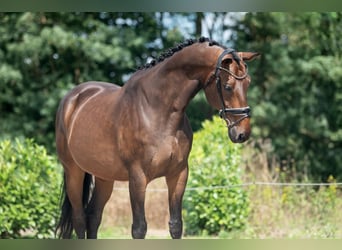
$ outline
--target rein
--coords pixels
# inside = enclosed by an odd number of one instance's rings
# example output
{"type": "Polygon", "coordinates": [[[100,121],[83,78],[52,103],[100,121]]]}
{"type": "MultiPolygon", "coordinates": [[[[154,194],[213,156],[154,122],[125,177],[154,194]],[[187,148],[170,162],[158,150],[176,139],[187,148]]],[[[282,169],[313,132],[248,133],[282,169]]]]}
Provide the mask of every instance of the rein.
{"type": "Polygon", "coordinates": [[[220,75],[219,77],[220,70],[222,70],[226,72],[236,79],[238,80],[242,80],[246,78],[248,74],[248,69],[246,64],[245,63],[246,69],[246,71],[244,75],[240,76],[238,76],[232,72],[228,69],[221,67],[222,60],[224,56],[231,53],[235,61],[236,56],[233,49],[227,49],[222,52],[218,59],[216,66],[215,72],[213,76],[214,77],[216,78],[216,83],[217,91],[221,101],[222,107],[223,108],[219,110],[219,114],[221,118],[228,122],[228,128],[232,128],[233,127],[242,121],[242,120],[251,116],[251,109],[249,106],[240,108],[227,108],[225,105],[222,91],[221,80],[220,75]],[[240,116],[241,117],[237,120],[233,122],[227,117],[227,113],[228,114],[236,116],[240,116]]]}

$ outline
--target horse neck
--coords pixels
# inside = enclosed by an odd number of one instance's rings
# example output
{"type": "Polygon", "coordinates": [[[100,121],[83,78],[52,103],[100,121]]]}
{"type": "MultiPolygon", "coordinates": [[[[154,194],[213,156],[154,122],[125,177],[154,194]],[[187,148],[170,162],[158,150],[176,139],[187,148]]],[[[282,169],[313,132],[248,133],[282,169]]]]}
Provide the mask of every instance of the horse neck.
{"type": "Polygon", "coordinates": [[[176,53],[171,57],[162,65],[165,69],[166,72],[172,73],[177,72],[177,74],[184,75],[187,79],[192,80],[197,80],[201,86],[203,88],[206,81],[211,72],[215,70],[216,61],[223,49],[217,46],[209,46],[208,43],[196,43],[176,53]]]}
{"type": "Polygon", "coordinates": [[[206,43],[198,43],[184,48],[162,62],[149,69],[144,70],[136,75],[132,77],[131,81],[136,88],[140,88],[144,94],[143,96],[152,108],[164,110],[165,115],[171,112],[179,112],[180,115],[184,114],[185,109],[189,102],[204,85],[214,70],[217,58],[222,51],[220,47],[214,46],[210,46],[206,43]]]}

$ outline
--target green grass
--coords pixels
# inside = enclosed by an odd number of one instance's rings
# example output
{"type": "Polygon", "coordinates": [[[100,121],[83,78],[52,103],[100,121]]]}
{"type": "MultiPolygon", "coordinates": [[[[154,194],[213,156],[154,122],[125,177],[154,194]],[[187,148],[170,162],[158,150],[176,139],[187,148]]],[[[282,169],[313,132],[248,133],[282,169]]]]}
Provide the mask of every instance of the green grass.
{"type": "MultiPolygon", "coordinates": [[[[303,186],[253,186],[245,187],[250,200],[248,221],[243,230],[227,232],[222,230],[218,235],[206,235],[184,236],[185,239],[201,238],[228,239],[342,239],[342,188],[333,184],[338,181],[331,177],[326,181],[332,184],[328,186],[317,187],[303,186]]],[[[244,163],[242,167],[244,174],[243,183],[249,183],[254,181],[267,182],[295,182],[297,173],[287,167],[287,171],[279,171],[279,164],[276,160],[268,161],[267,145],[259,152],[255,151],[255,147],[247,145],[244,149],[244,163]]],[[[103,222],[99,234],[99,238],[130,239],[131,213],[128,192],[114,191],[103,218],[103,222]]],[[[163,192],[147,192],[146,215],[148,226],[147,239],[169,239],[168,228],[168,215],[167,194],[163,192]]],[[[166,188],[164,180],[160,179],[151,185],[155,188],[166,188]]],[[[308,182],[308,178],[302,176],[302,180],[308,182]]]]}
{"type": "MultiPolygon", "coordinates": [[[[342,239],[342,193],[335,185],[328,187],[322,187],[315,191],[312,187],[280,187],[258,186],[251,186],[248,191],[250,200],[250,215],[247,224],[243,230],[226,232],[224,230],[217,235],[206,235],[184,236],[183,239],[205,239],[209,238],[226,239],[330,239],[342,239]]],[[[128,220],[125,225],[105,227],[101,227],[98,238],[131,239],[130,232],[130,223],[128,220]]],[[[147,239],[170,239],[167,226],[160,228],[148,227],[147,239]]]]}

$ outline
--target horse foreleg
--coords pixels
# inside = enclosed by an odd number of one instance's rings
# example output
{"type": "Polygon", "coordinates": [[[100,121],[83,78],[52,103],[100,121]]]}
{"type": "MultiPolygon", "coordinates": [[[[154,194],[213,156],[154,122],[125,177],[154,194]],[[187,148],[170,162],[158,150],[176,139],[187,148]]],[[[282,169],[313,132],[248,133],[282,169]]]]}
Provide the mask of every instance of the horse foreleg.
{"type": "Polygon", "coordinates": [[[131,171],[129,179],[129,189],[131,205],[133,218],[132,229],[131,234],[134,239],[144,239],[147,231],[147,225],[145,217],[145,210],[144,206],[145,202],[145,197],[147,182],[145,175],[141,169],[136,169],[135,171],[131,171]]]}
{"type": "Polygon", "coordinates": [[[182,200],[186,185],[187,181],[188,173],[188,166],[184,170],[177,175],[167,176],[166,181],[168,186],[169,198],[169,209],[170,215],[169,228],[170,234],[173,239],[178,239],[182,237],[183,226],[182,217],[182,200]]]}
{"type": "Polygon", "coordinates": [[[97,237],[98,228],[99,228],[102,218],[104,207],[111,195],[113,190],[113,186],[114,182],[112,181],[106,181],[96,178],[95,179],[95,187],[93,193],[92,198],[86,211],[87,219],[87,238],[90,239],[96,239],[97,237]]]}

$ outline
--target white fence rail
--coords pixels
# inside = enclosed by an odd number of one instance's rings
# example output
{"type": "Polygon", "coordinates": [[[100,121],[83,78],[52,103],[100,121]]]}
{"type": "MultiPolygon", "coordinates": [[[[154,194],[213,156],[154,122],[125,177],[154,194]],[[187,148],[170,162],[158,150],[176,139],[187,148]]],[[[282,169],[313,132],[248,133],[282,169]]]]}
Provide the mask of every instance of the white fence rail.
{"type": "MultiPolygon", "coordinates": [[[[186,191],[204,191],[208,190],[225,189],[229,189],[246,187],[251,186],[280,186],[278,187],[285,186],[301,186],[301,187],[305,186],[309,187],[320,186],[332,186],[330,185],[337,186],[342,186],[342,183],[285,183],[265,182],[248,182],[250,183],[246,183],[234,185],[219,186],[201,187],[190,187],[186,188],[186,191]]],[[[145,191],[150,192],[166,192],[169,191],[165,188],[149,188],[145,191]]],[[[114,187],[113,190],[124,191],[128,191],[128,188],[122,187],[114,187]]]]}

